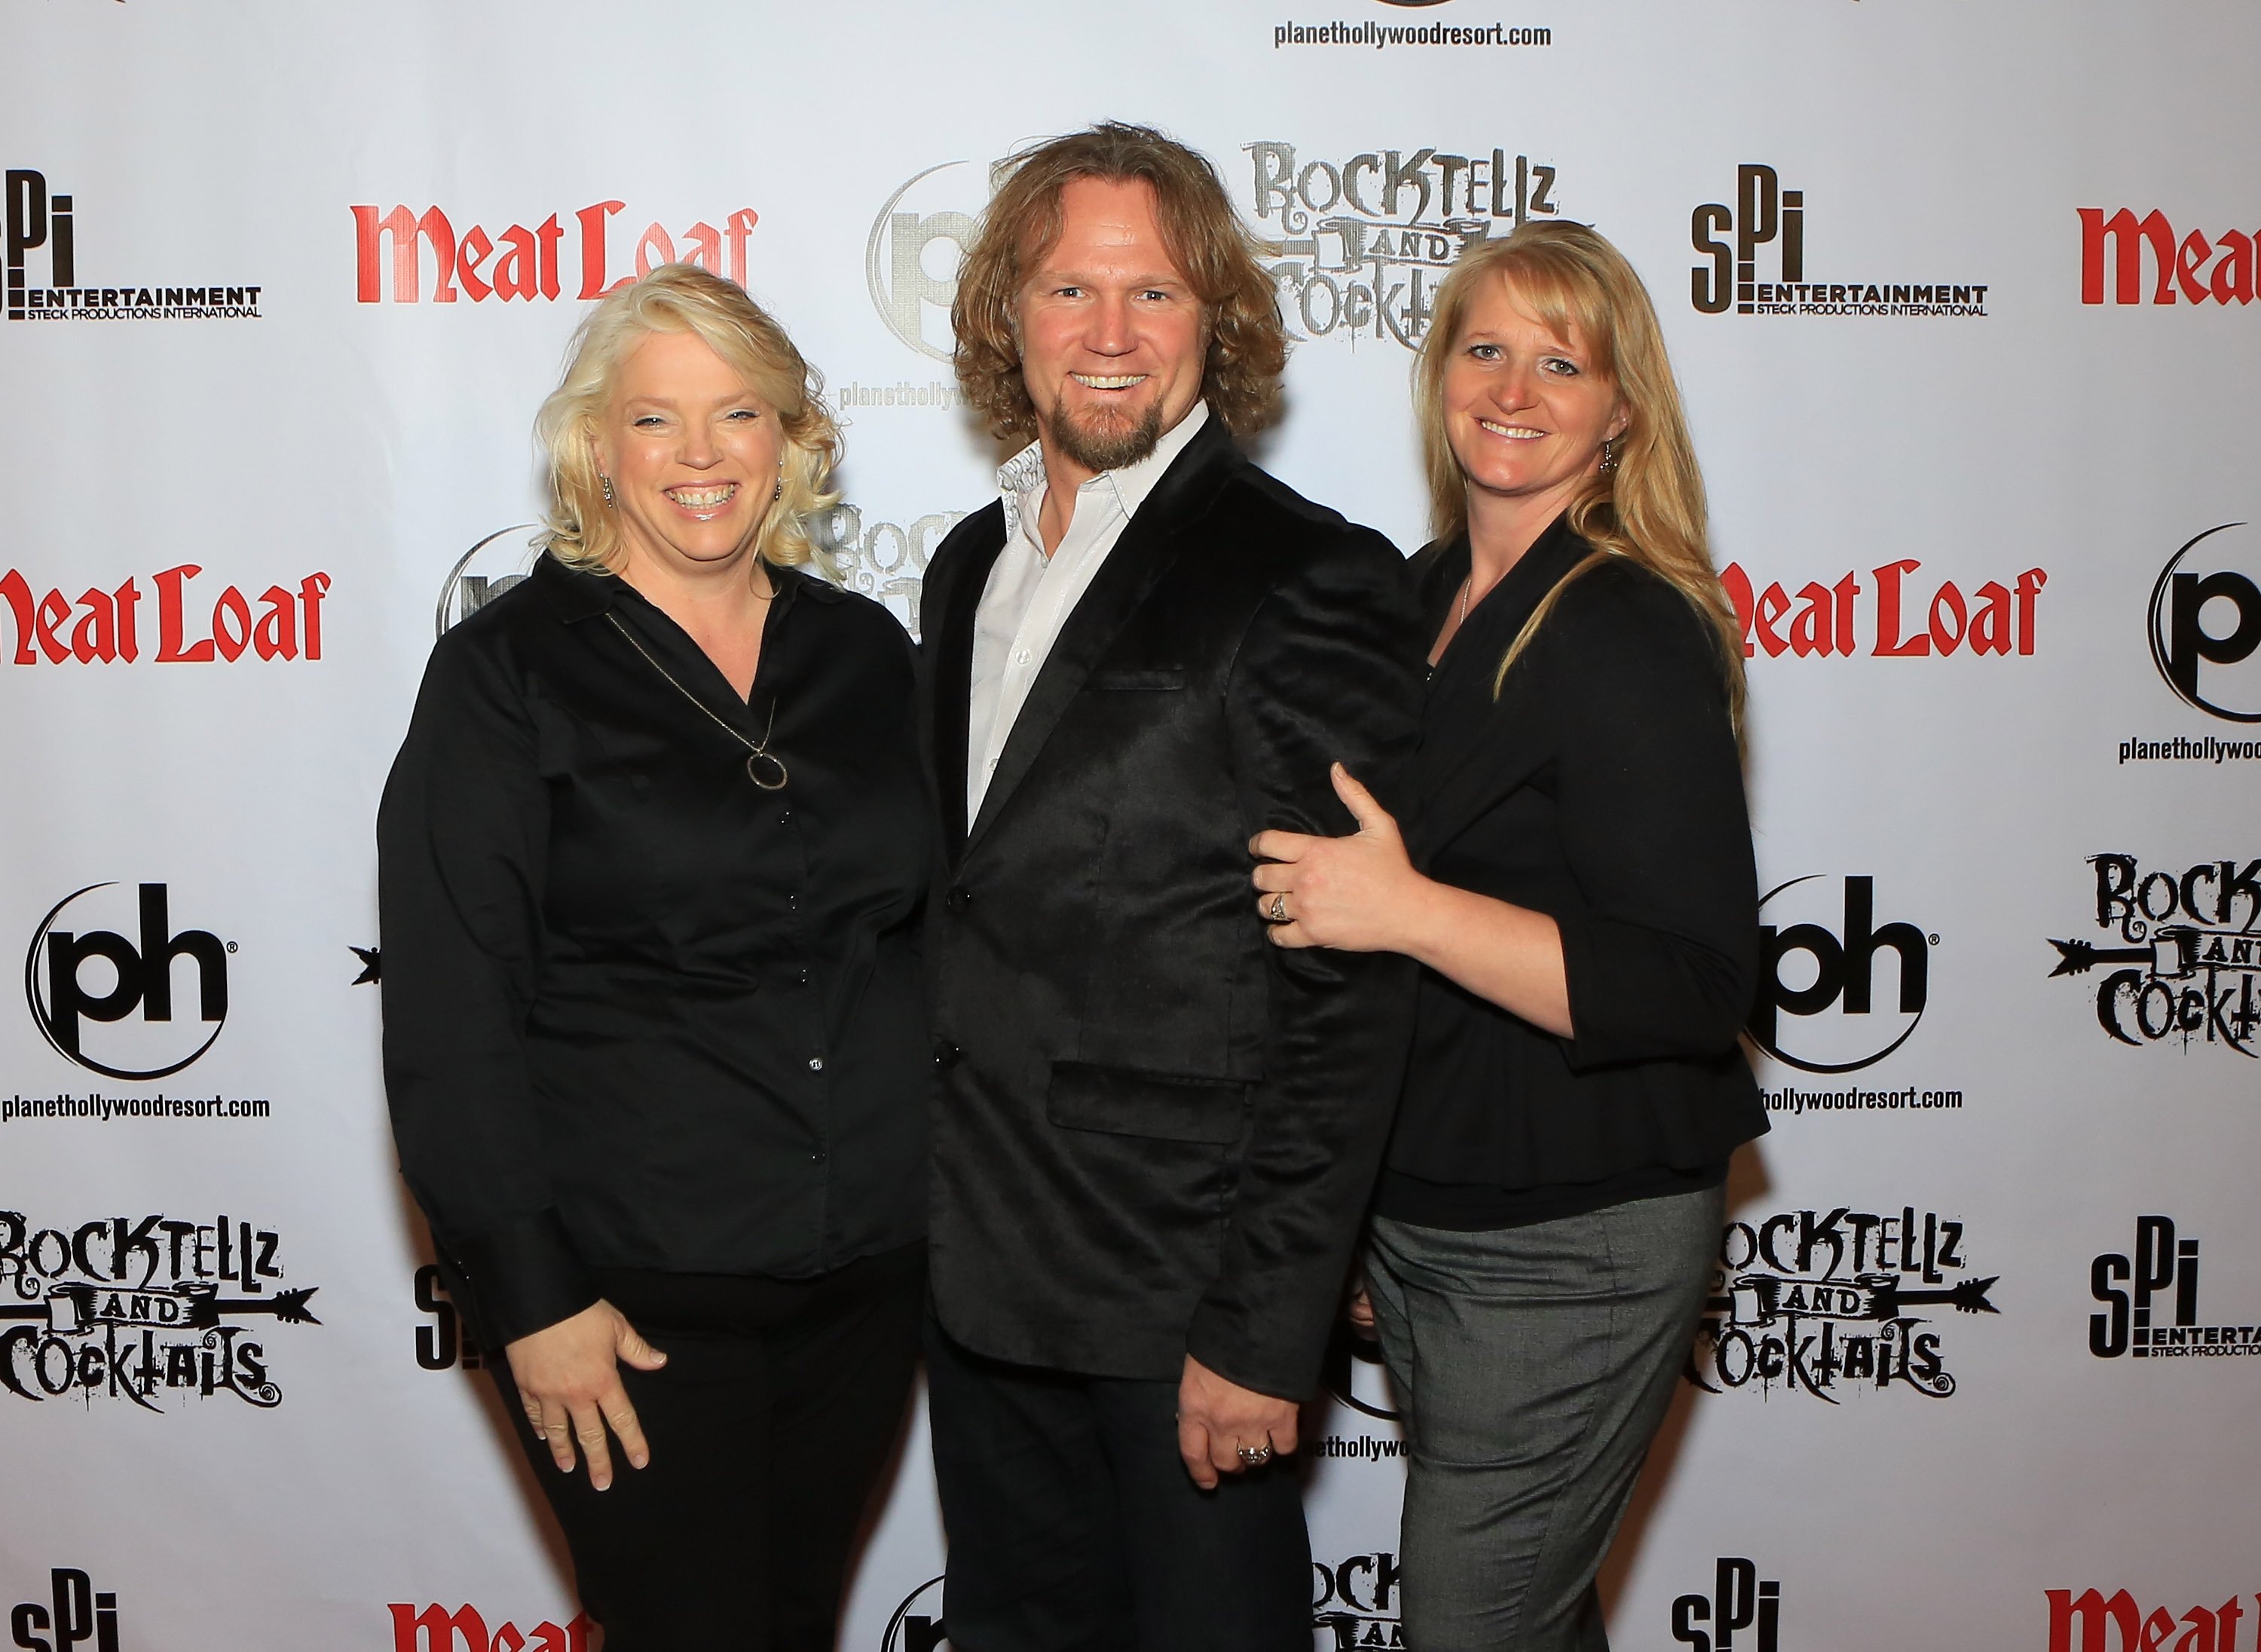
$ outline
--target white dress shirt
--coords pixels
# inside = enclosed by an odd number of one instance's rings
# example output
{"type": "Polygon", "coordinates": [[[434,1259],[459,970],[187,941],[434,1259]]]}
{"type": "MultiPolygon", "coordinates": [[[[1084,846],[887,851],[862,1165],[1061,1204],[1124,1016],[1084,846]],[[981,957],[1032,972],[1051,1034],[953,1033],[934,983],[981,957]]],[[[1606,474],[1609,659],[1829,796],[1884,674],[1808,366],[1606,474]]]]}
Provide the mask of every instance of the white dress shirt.
{"type": "Polygon", "coordinates": [[[1145,458],[1081,484],[1069,526],[1056,550],[1046,557],[1038,526],[1047,488],[1040,443],[1033,442],[1000,469],[998,481],[1006,524],[1005,543],[990,571],[976,612],[969,698],[965,819],[971,828],[1015,722],[1066,621],[1129,524],[1166,470],[1208,420],[1206,403],[1197,403],[1145,458]]]}

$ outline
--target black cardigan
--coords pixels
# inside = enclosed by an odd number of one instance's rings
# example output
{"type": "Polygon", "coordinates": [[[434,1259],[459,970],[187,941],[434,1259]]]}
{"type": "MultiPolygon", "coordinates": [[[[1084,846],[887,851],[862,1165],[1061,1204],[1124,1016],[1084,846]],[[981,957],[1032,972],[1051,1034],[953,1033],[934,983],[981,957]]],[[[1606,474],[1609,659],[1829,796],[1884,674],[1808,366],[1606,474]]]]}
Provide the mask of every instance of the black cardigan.
{"type": "MultiPolygon", "coordinates": [[[[1558,520],[1469,614],[1429,682],[1408,837],[1417,864],[1439,880],[1549,914],[1561,927],[1574,1038],[1560,1038],[1425,970],[1414,1052],[1376,1205],[1379,1214],[1425,1225],[1480,1230],[1568,1216],[1635,1198],[1718,1184],[1733,1147],[1768,1128],[1751,1071],[1736,1044],[1755,996],[1758,947],[1755,876],[1740,762],[1726,706],[1717,643],[1687,600],[1662,578],[1618,557],[1568,584],[1495,700],[1497,665],[1536,604],[1590,549],[1558,520]]],[[[1427,547],[1413,563],[1431,636],[1440,628],[1470,564],[1466,536],[1427,547]]]]}

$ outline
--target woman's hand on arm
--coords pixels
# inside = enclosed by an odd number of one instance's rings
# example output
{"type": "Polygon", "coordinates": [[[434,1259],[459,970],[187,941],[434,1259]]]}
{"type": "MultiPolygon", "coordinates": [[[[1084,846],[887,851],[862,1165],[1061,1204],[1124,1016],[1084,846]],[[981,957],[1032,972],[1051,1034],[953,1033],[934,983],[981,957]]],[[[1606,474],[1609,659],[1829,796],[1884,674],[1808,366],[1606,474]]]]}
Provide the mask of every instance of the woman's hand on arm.
{"type": "Polygon", "coordinates": [[[1412,866],[1396,822],[1365,788],[1337,764],[1330,772],[1336,791],[1358,823],[1358,831],[1339,838],[1270,830],[1259,834],[1249,845],[1260,862],[1252,877],[1274,945],[1401,952],[1552,1034],[1573,1036],[1560,929],[1548,916],[1427,879],[1412,866]],[[1284,894],[1284,920],[1274,900],[1284,894]]]}
{"type": "Polygon", "coordinates": [[[664,1365],[667,1355],[650,1347],[616,1308],[601,1299],[576,1315],[509,1342],[505,1350],[526,1413],[535,1431],[543,1438],[560,1471],[570,1473],[576,1465],[575,1441],[586,1457],[592,1486],[599,1491],[608,1487],[614,1476],[606,1431],[609,1425],[630,1465],[642,1469],[649,1462],[650,1450],[618,1373],[619,1361],[647,1372],[664,1365]]]}

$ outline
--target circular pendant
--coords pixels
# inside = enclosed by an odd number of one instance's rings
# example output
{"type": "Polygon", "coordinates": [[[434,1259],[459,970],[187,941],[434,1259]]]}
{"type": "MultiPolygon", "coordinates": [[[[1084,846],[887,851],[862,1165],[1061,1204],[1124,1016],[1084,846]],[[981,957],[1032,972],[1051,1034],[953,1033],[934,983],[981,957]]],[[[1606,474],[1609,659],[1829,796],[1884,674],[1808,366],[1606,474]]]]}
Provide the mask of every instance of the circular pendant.
{"type": "Polygon", "coordinates": [[[786,765],[775,755],[763,751],[755,751],[747,756],[745,765],[750,779],[761,789],[774,791],[784,788],[787,783],[788,776],[786,765]]]}

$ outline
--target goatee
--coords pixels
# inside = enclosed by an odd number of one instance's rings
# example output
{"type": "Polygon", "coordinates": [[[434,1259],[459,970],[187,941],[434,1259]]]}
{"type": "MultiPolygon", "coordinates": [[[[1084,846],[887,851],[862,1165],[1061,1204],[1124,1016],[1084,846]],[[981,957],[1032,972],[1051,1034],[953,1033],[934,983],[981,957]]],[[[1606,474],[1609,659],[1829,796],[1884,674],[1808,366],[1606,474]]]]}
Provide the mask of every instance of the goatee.
{"type": "Polygon", "coordinates": [[[1057,402],[1040,420],[1041,435],[1059,454],[1095,474],[1110,472],[1139,462],[1152,454],[1164,434],[1159,404],[1151,404],[1136,423],[1123,427],[1102,414],[1086,425],[1057,402]]]}

